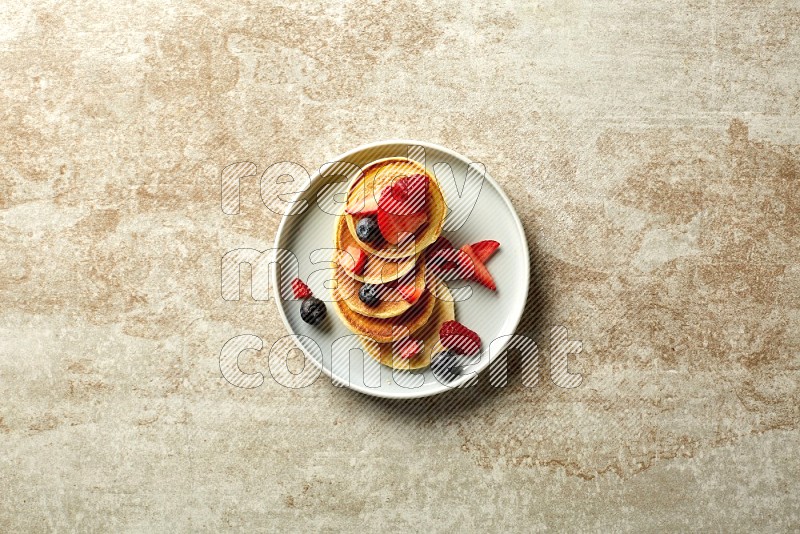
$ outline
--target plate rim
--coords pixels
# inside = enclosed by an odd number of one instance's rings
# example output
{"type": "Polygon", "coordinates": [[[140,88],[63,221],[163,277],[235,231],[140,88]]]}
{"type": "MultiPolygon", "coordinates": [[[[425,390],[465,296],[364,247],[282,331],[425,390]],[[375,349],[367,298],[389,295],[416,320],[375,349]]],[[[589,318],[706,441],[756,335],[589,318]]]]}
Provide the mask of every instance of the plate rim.
{"type": "MultiPolygon", "coordinates": [[[[386,145],[411,145],[442,152],[469,165],[475,162],[455,151],[436,143],[400,138],[392,138],[360,145],[337,156],[319,167],[311,175],[308,188],[296,193],[291,199],[289,206],[282,216],[273,243],[273,248],[280,249],[292,206],[308,191],[314,189],[315,183],[321,179],[323,165],[343,161],[357,153],[386,145]]],[[[461,388],[467,381],[485,371],[497,355],[502,353],[509,342],[508,336],[516,334],[527,302],[527,297],[520,309],[516,310],[513,331],[505,337],[496,350],[494,358],[490,351],[484,363],[473,374],[464,376],[450,384],[442,384],[426,392],[420,392],[417,387],[405,390],[406,394],[383,391],[381,387],[371,388],[348,382],[341,385],[354,391],[373,397],[402,400],[422,398],[436,395],[461,388]]],[[[524,295],[528,294],[530,282],[530,255],[527,237],[524,228],[513,204],[499,183],[494,180],[488,171],[484,171],[484,178],[492,185],[508,208],[518,231],[522,237],[523,252],[528,261],[524,261],[524,295]]],[[[292,328],[282,304],[282,295],[277,291],[276,306],[282,321],[288,333],[293,336],[293,341],[303,353],[306,359],[332,380],[336,379],[330,369],[326,369],[322,362],[318,362],[297,339],[298,334],[292,328]]],[[[270,284],[276,288],[281,287],[278,277],[279,269],[271,269],[270,284]]]]}

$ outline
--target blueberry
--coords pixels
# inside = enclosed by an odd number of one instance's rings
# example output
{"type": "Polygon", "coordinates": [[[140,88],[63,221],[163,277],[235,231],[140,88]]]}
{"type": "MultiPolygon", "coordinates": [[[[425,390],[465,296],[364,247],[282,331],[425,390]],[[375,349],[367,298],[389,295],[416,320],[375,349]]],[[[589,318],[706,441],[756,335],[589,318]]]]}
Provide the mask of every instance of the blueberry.
{"type": "Polygon", "coordinates": [[[441,382],[449,382],[455,379],[460,374],[462,369],[458,364],[458,357],[450,350],[436,353],[431,360],[431,369],[435,377],[441,382]]]}
{"type": "Polygon", "coordinates": [[[369,217],[364,217],[360,219],[356,227],[356,233],[359,239],[364,242],[372,242],[376,240],[381,236],[379,227],[376,218],[371,216],[369,217]]]}
{"type": "Polygon", "coordinates": [[[359,291],[359,296],[360,300],[368,306],[373,306],[377,305],[380,301],[379,296],[378,286],[371,284],[364,284],[359,291]]]}
{"type": "Polygon", "coordinates": [[[302,320],[311,325],[317,325],[325,318],[327,310],[324,302],[317,298],[312,296],[303,301],[300,308],[300,313],[302,320]]]}

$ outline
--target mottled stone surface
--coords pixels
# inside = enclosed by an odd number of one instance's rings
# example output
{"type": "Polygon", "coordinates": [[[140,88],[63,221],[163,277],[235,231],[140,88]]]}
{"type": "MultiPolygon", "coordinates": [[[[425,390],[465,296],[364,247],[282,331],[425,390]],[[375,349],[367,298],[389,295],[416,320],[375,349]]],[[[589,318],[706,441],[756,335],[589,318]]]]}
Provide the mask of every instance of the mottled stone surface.
{"type": "Polygon", "coordinates": [[[310,2],[57,2],[5,2],[0,12],[0,296],[0,451],[0,531],[189,531],[233,528],[471,530],[790,530],[800,528],[800,392],[800,3],[747,1],[491,2],[310,2]],[[320,382],[304,390],[286,390],[269,378],[265,353],[242,359],[244,370],[268,372],[263,387],[235,389],[220,376],[218,357],[223,342],[236,334],[258,334],[268,346],[285,333],[273,302],[224,302],[219,293],[220,257],[232,247],[269,248],[280,220],[260,202],[257,178],[243,181],[241,215],[225,217],[220,210],[220,171],[228,163],[251,160],[261,171],[275,161],[294,160],[310,169],[359,144],[391,137],[417,138],[442,144],[484,163],[515,203],[530,239],[534,278],[523,332],[535,336],[546,355],[548,329],[561,324],[584,345],[569,367],[584,376],[580,388],[560,389],[545,378],[537,388],[525,388],[516,369],[509,389],[486,387],[409,404],[379,401],[320,382]]]}

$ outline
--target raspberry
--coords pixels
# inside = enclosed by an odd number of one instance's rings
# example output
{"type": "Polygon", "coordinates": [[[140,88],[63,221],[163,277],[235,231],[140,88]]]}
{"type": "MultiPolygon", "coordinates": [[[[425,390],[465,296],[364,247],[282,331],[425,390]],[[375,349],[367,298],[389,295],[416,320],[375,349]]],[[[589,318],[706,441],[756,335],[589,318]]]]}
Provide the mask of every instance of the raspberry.
{"type": "Polygon", "coordinates": [[[295,278],[292,282],[292,289],[294,294],[297,299],[304,299],[309,297],[313,294],[310,289],[301,279],[295,278]]]}
{"type": "Polygon", "coordinates": [[[481,341],[479,335],[457,321],[447,321],[442,324],[439,333],[440,339],[443,346],[452,350],[460,354],[473,355],[480,353],[481,347],[481,341]]]}

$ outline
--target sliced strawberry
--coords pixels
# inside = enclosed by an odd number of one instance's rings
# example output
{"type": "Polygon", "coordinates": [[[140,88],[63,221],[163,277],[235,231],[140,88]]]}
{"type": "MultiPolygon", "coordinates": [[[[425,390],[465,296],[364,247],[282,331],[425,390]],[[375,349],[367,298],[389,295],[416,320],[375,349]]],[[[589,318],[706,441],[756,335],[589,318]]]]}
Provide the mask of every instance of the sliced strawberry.
{"type": "Polygon", "coordinates": [[[367,257],[366,253],[361,249],[353,245],[350,245],[346,247],[345,253],[340,255],[339,262],[342,267],[347,270],[359,275],[363,274],[366,265],[367,257]]]}
{"type": "Polygon", "coordinates": [[[395,354],[398,358],[405,359],[410,359],[416,356],[422,351],[423,347],[422,341],[408,337],[407,337],[395,343],[395,354]]]}
{"type": "Polygon", "coordinates": [[[416,303],[419,299],[424,291],[424,287],[421,283],[419,288],[416,284],[416,270],[411,271],[396,281],[393,286],[400,294],[404,300],[412,304],[416,303]]]}
{"type": "Polygon", "coordinates": [[[500,246],[499,242],[492,240],[485,240],[474,243],[470,245],[477,258],[484,263],[489,259],[500,246]]]}
{"type": "Polygon", "coordinates": [[[412,236],[421,227],[427,222],[428,218],[425,212],[407,215],[399,215],[382,214],[379,210],[378,215],[378,223],[381,234],[388,243],[396,245],[412,236]]]}
{"type": "Polygon", "coordinates": [[[366,195],[366,197],[355,196],[347,206],[345,210],[348,214],[363,216],[368,216],[377,214],[378,208],[378,203],[374,196],[375,195],[366,195]]]}
{"type": "Polygon", "coordinates": [[[473,279],[491,290],[496,290],[496,286],[495,281],[486,267],[477,256],[470,245],[464,245],[461,249],[472,261],[474,270],[473,279]]]}
{"type": "MultiPolygon", "coordinates": [[[[345,212],[352,215],[356,215],[365,216],[377,214],[377,200],[378,196],[372,187],[367,187],[366,179],[363,176],[352,186],[353,188],[348,195],[349,201],[345,208],[345,212]]],[[[374,186],[374,182],[370,185],[374,186]]]]}
{"type": "Polygon", "coordinates": [[[416,303],[419,299],[424,291],[424,289],[413,284],[409,285],[398,285],[396,288],[399,293],[403,296],[403,299],[412,304],[416,303]]]}
{"type": "Polygon", "coordinates": [[[477,333],[471,330],[462,324],[454,320],[443,322],[440,328],[439,334],[442,345],[447,348],[452,349],[458,353],[468,355],[474,355],[479,353],[481,349],[481,340],[477,333]]]}
{"type": "Polygon", "coordinates": [[[413,175],[413,176],[400,179],[394,185],[384,188],[378,201],[377,220],[380,231],[384,238],[391,244],[396,245],[410,234],[414,234],[428,219],[426,211],[428,182],[428,177],[424,175],[413,175]]]}
{"type": "Polygon", "coordinates": [[[313,295],[309,287],[299,278],[295,278],[292,282],[292,288],[295,298],[300,299],[304,299],[313,295]]]}

